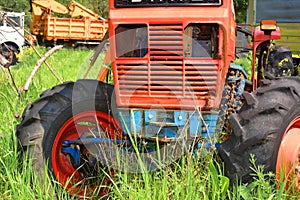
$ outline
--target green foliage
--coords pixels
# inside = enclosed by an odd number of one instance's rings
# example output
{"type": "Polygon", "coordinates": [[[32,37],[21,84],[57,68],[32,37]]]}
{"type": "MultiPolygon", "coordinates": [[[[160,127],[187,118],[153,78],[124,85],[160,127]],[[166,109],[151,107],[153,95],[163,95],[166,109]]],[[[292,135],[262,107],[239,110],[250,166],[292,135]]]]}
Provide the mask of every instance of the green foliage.
{"type": "Polygon", "coordinates": [[[0,10],[8,11],[21,12],[29,11],[30,7],[29,0],[18,0],[14,1],[8,0],[1,0],[0,3],[0,10]]]}
{"type": "Polygon", "coordinates": [[[295,191],[293,187],[286,189],[285,186],[287,182],[283,180],[276,184],[275,186],[274,181],[276,178],[273,173],[264,173],[264,166],[257,166],[255,163],[255,159],[254,155],[251,155],[250,163],[253,165],[249,167],[253,170],[253,177],[254,181],[248,184],[244,184],[237,187],[234,187],[233,191],[233,195],[234,199],[257,200],[265,199],[268,200],[274,199],[277,200],[298,199],[300,194],[299,195],[299,191],[295,191]]]}
{"type": "Polygon", "coordinates": [[[248,4],[248,0],[234,0],[234,4],[236,15],[236,19],[237,23],[245,23],[246,19],[246,12],[248,4]]]}
{"type": "Polygon", "coordinates": [[[172,166],[159,171],[141,174],[118,174],[116,178],[116,183],[117,187],[113,187],[113,192],[118,195],[113,197],[116,199],[150,199],[179,199],[201,199],[205,200],[218,199],[227,199],[228,195],[230,195],[229,186],[229,179],[222,175],[221,167],[215,163],[211,154],[198,160],[196,160],[188,154],[172,166]],[[119,192],[115,191],[118,189],[119,192]]]}
{"type": "Polygon", "coordinates": [[[3,11],[12,12],[25,12],[25,27],[28,28],[29,28],[30,23],[31,19],[30,7],[29,0],[18,0],[14,1],[8,0],[1,0],[0,3],[0,11],[3,10],[3,11]]]}
{"type": "Polygon", "coordinates": [[[244,56],[240,58],[238,58],[233,62],[236,64],[242,66],[247,74],[247,78],[250,79],[251,79],[252,71],[252,51],[248,52],[250,53],[244,54],[244,56]]]}
{"type": "MultiPolygon", "coordinates": [[[[108,15],[108,0],[75,0],[76,2],[81,4],[89,9],[90,9],[98,14],[103,17],[107,19],[108,15]]],[[[55,0],[58,2],[62,4],[67,7],[68,7],[71,1],[72,0],[55,0]]]]}
{"type": "MultiPolygon", "coordinates": [[[[0,131],[0,199],[54,199],[54,192],[51,188],[51,182],[49,178],[46,178],[46,182],[42,184],[37,182],[37,177],[32,174],[34,173],[31,169],[30,164],[22,167],[18,162],[17,143],[14,131],[15,131],[15,126],[20,122],[20,118],[16,118],[13,116],[20,116],[27,104],[37,99],[42,91],[59,83],[51,74],[47,67],[43,63],[33,80],[28,92],[24,92],[19,99],[16,90],[12,88],[2,72],[0,72],[0,100],[1,104],[0,109],[1,116],[0,131]]],[[[70,80],[76,80],[78,76],[78,71],[81,66],[82,61],[87,60],[86,56],[90,53],[86,51],[78,49],[61,49],[48,58],[47,61],[53,68],[60,78],[65,81],[70,80]]],[[[32,70],[39,58],[34,52],[32,48],[26,48],[20,56],[20,63],[19,63],[11,68],[16,84],[19,88],[23,86],[32,70]]],[[[58,190],[59,199],[65,199],[66,195],[64,191],[58,190]]],[[[48,50],[45,48],[38,47],[38,51],[43,55],[48,50]]]]}

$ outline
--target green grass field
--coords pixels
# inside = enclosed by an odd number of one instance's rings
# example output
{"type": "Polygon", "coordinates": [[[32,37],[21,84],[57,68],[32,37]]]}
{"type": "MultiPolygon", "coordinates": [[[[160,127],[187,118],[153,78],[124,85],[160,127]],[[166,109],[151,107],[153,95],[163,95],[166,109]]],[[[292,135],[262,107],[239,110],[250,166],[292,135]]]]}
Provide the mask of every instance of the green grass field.
{"type": "MultiPolygon", "coordinates": [[[[199,159],[195,159],[188,155],[184,156],[176,163],[159,171],[140,174],[120,173],[116,174],[110,187],[111,191],[105,198],[112,199],[128,199],[132,200],[137,199],[190,199],[194,200],[199,199],[205,199],[209,200],[220,199],[290,199],[298,199],[299,193],[291,188],[285,189],[285,183],[273,184],[275,181],[275,174],[262,174],[262,166],[251,166],[253,169],[254,182],[250,184],[237,184],[232,187],[230,187],[228,178],[223,175],[223,170],[222,163],[219,162],[214,152],[208,155],[199,159]]],[[[33,80],[28,92],[24,92],[19,98],[17,92],[10,86],[3,73],[0,74],[0,110],[1,116],[0,121],[0,199],[53,199],[56,197],[59,199],[74,199],[74,197],[69,197],[63,189],[54,189],[50,186],[52,182],[51,178],[47,178],[45,183],[42,184],[37,181],[33,171],[29,167],[23,168],[23,164],[18,162],[18,154],[15,133],[15,128],[21,119],[16,117],[21,115],[25,106],[38,98],[41,92],[59,83],[46,67],[46,65],[42,65],[33,80]]],[[[61,49],[56,52],[46,60],[63,81],[74,81],[82,76],[82,66],[87,66],[88,59],[92,52],[91,50],[75,49],[61,49]]],[[[20,63],[11,68],[16,84],[20,88],[25,82],[31,71],[39,59],[32,49],[28,47],[20,57],[20,63]]],[[[37,49],[43,54],[48,50],[41,47],[37,49]]],[[[92,71],[95,76],[96,71],[92,71]]]]}

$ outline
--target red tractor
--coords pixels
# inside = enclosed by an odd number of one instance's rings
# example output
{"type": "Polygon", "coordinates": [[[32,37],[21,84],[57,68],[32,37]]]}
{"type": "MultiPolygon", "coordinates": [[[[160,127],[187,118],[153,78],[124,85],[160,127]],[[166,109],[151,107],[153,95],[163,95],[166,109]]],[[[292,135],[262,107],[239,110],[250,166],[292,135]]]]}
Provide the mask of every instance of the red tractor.
{"type": "MultiPolygon", "coordinates": [[[[116,171],[141,172],[155,170],[174,162],[187,150],[197,154],[199,149],[208,151],[217,150],[225,164],[227,174],[233,182],[238,178],[246,181],[251,180],[250,155],[254,153],[257,164],[264,164],[266,171],[280,172],[281,167],[290,163],[298,165],[300,114],[300,78],[287,76],[293,69],[289,67],[290,61],[289,56],[278,48],[273,47],[271,41],[281,38],[279,29],[273,21],[265,21],[251,32],[240,29],[253,37],[252,48],[253,52],[252,81],[248,81],[245,72],[241,66],[232,64],[235,58],[236,23],[232,0],[111,0],[109,4],[109,32],[107,36],[109,43],[107,58],[111,60],[113,85],[105,82],[110,75],[109,70],[101,68],[97,80],[81,80],[61,84],[43,92],[38,100],[27,106],[23,114],[23,120],[17,127],[17,135],[23,160],[32,159],[33,168],[43,177],[44,172],[44,163],[47,163],[50,173],[68,192],[79,196],[99,190],[99,195],[106,193],[108,189],[102,186],[110,183],[107,173],[113,176],[116,171]],[[220,132],[226,130],[229,136],[224,138],[224,143],[218,144],[220,132]],[[279,58],[276,53],[284,58],[277,62],[277,66],[270,65],[279,58]],[[258,64],[254,63],[258,55],[258,64]]],[[[98,51],[92,59],[91,65],[96,63],[98,51]]]]}

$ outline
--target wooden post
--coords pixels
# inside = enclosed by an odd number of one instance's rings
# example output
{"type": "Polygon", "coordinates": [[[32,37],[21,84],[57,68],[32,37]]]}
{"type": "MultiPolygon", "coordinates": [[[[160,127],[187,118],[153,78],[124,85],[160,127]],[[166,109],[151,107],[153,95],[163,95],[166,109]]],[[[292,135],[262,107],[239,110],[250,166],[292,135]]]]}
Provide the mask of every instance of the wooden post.
{"type": "Polygon", "coordinates": [[[63,45],[60,45],[56,46],[51,49],[42,57],[41,58],[36,64],[33,70],[29,76],[25,84],[21,89],[19,93],[22,93],[24,91],[28,91],[29,86],[33,78],[44,61],[57,50],[63,47],[63,45]]]}

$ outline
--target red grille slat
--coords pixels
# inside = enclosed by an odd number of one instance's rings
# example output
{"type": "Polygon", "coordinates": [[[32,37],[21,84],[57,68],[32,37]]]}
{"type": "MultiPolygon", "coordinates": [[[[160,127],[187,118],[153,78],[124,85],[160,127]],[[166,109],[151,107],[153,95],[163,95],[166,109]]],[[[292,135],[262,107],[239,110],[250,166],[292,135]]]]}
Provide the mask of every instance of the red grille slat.
{"type": "Polygon", "coordinates": [[[118,75],[121,76],[126,79],[127,77],[130,78],[132,78],[128,76],[138,75],[136,76],[143,76],[141,75],[147,76],[147,72],[143,71],[139,71],[129,70],[128,71],[122,70],[124,71],[120,71],[119,70],[118,75]],[[127,75],[123,77],[123,76],[122,75],[127,75]]]}
{"type": "Polygon", "coordinates": [[[148,66],[141,66],[143,65],[135,66],[122,65],[118,66],[119,71],[120,70],[124,69],[125,70],[132,70],[130,69],[139,70],[144,70],[148,69],[148,66]]]}
{"type": "Polygon", "coordinates": [[[150,41],[150,43],[151,47],[155,46],[153,45],[161,47],[161,49],[165,49],[162,47],[164,47],[163,45],[169,46],[167,45],[176,46],[178,45],[179,46],[183,43],[180,40],[176,41],[177,40],[171,41],[164,41],[165,39],[169,39],[169,38],[165,36],[166,37],[162,37],[162,40],[157,41],[159,40],[150,41]]]}
{"type": "MultiPolygon", "coordinates": [[[[136,86],[136,87],[132,85],[122,84],[122,88],[127,89],[135,89],[133,90],[137,89],[142,90],[147,90],[148,86],[144,86],[140,85],[136,86]]],[[[121,84],[120,85],[121,87],[121,84]]]]}
{"type": "Polygon", "coordinates": [[[163,31],[170,31],[174,30],[178,29],[176,30],[181,31],[182,29],[182,25],[180,24],[175,25],[167,24],[150,24],[150,25],[149,29],[151,30],[155,30],[159,29],[163,31]]]}
{"type": "Polygon", "coordinates": [[[152,54],[161,55],[175,54],[176,55],[183,55],[182,52],[183,51],[171,51],[167,50],[169,51],[165,50],[167,51],[152,50],[151,52],[152,54]]]}
{"type": "Polygon", "coordinates": [[[153,60],[177,60],[182,59],[182,56],[172,55],[151,55],[151,57],[149,57],[153,60]]]}
{"type": "Polygon", "coordinates": [[[145,85],[149,82],[145,81],[137,80],[139,81],[126,80],[122,79],[120,80],[119,81],[120,85],[123,84],[127,85],[125,84],[132,85],[140,85],[143,84],[141,85],[145,84],[145,85]]]}
{"type": "MultiPolygon", "coordinates": [[[[199,81],[203,80],[203,78],[198,76],[194,77],[190,77],[186,76],[185,79],[185,80],[194,81],[199,81]]],[[[205,80],[207,82],[212,82],[210,81],[214,82],[218,79],[215,77],[206,77],[205,80]]]]}
{"type": "Polygon", "coordinates": [[[171,67],[176,66],[180,66],[181,68],[182,64],[182,61],[177,61],[171,60],[173,61],[166,61],[158,60],[156,61],[151,61],[151,66],[154,66],[159,64],[167,66],[173,66],[171,67]]]}
{"type": "MultiPolygon", "coordinates": [[[[177,76],[169,76],[168,79],[168,81],[182,81],[182,78],[177,76]]],[[[160,79],[160,77],[158,77],[152,76],[151,78],[152,82],[159,81],[160,79]]]]}
{"type": "Polygon", "coordinates": [[[181,46],[167,46],[165,47],[163,48],[165,49],[159,49],[158,47],[152,48],[150,48],[150,51],[160,51],[158,50],[167,51],[182,51],[181,46]]]}
{"type": "Polygon", "coordinates": [[[181,40],[182,38],[182,36],[180,35],[167,35],[163,36],[156,34],[158,35],[152,35],[154,34],[150,35],[151,39],[151,41],[163,41],[166,37],[171,40],[171,39],[174,40],[181,40]]]}
{"type": "Polygon", "coordinates": [[[198,76],[205,77],[205,79],[209,79],[211,77],[216,77],[218,73],[213,71],[201,71],[203,72],[195,71],[184,71],[186,72],[185,75],[186,78],[193,78],[198,76]]]}
{"type": "Polygon", "coordinates": [[[148,35],[153,36],[169,35],[172,34],[172,36],[176,36],[180,35],[180,31],[179,33],[180,30],[177,30],[175,33],[174,30],[166,30],[162,29],[160,30],[150,29],[151,33],[148,35]]]}
{"type": "Polygon", "coordinates": [[[143,91],[139,90],[129,90],[124,88],[120,88],[122,93],[122,97],[129,97],[129,98],[133,96],[131,95],[143,96],[147,95],[148,97],[148,91],[142,90],[143,91]]]}
{"type": "MultiPolygon", "coordinates": [[[[182,72],[175,71],[171,71],[165,70],[166,71],[161,71],[157,70],[159,71],[151,71],[151,80],[153,75],[154,77],[155,75],[157,76],[168,75],[173,76],[171,75],[176,76],[181,76],[182,74],[182,72]]],[[[165,78],[164,76],[163,78],[165,78]]]]}

